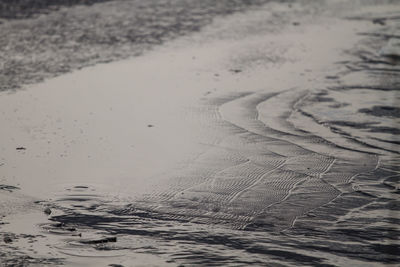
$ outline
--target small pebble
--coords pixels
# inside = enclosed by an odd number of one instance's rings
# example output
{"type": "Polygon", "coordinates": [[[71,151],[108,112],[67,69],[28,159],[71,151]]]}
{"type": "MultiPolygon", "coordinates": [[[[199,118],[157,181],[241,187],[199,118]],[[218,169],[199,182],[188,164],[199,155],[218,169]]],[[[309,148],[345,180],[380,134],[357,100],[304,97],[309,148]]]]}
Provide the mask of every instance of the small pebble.
{"type": "Polygon", "coordinates": [[[239,69],[238,69],[231,69],[230,71],[234,73],[239,73],[243,71],[239,69]]]}
{"type": "Polygon", "coordinates": [[[52,211],[51,210],[51,209],[47,207],[47,208],[44,209],[44,213],[48,215],[50,215],[52,211]]]}
{"type": "Polygon", "coordinates": [[[324,77],[327,79],[338,79],[338,77],[333,75],[328,75],[324,77]]]}
{"type": "Polygon", "coordinates": [[[382,25],[386,25],[385,19],[384,19],[376,18],[378,19],[374,19],[372,20],[373,24],[378,24],[384,26],[382,25]]]}
{"type": "Polygon", "coordinates": [[[12,240],[9,236],[5,236],[3,239],[5,243],[11,243],[12,241],[12,240]]]}

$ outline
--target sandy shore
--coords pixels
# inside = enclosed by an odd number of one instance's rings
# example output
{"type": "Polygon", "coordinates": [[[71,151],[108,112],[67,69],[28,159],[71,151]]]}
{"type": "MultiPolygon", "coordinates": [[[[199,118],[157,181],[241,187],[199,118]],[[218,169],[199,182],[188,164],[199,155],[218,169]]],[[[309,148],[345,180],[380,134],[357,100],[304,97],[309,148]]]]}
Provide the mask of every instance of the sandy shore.
{"type": "MultiPolygon", "coordinates": [[[[81,45],[74,55],[62,45],[48,54],[63,52],[53,61],[45,59],[46,64],[67,64],[65,71],[104,61],[119,59],[138,53],[143,55],[111,63],[95,65],[13,91],[16,87],[65,72],[45,71],[40,67],[24,76],[10,74],[16,68],[3,65],[0,105],[0,150],[0,206],[2,242],[0,256],[4,265],[30,264],[80,266],[167,266],[190,265],[225,266],[278,264],[291,265],[324,265],[328,266],[394,264],[398,261],[397,199],[399,174],[398,63],[395,55],[387,52],[399,27],[399,6],[392,3],[333,1],[328,3],[300,2],[293,3],[270,2],[264,5],[238,7],[228,11],[221,6],[192,22],[181,30],[163,33],[168,42],[119,42],[99,48],[81,45]],[[85,55],[90,49],[102,55],[91,58],[85,55]],[[201,31],[189,33],[191,27],[198,27],[201,31]]],[[[59,16],[106,12],[111,8],[122,17],[129,2],[115,1],[91,6],[66,8],[47,15],[1,26],[11,29],[29,22],[40,23],[59,20],[59,16]]],[[[25,54],[17,64],[29,68],[31,60],[25,54]]],[[[149,39],[154,28],[145,26],[149,39]]],[[[166,21],[176,16],[168,13],[166,21]]]]}
{"type": "Polygon", "coordinates": [[[18,88],[25,84],[37,83],[45,79],[53,77],[92,65],[119,60],[139,55],[155,46],[161,45],[168,41],[187,34],[198,31],[204,26],[212,22],[213,18],[230,14],[259,6],[268,0],[235,0],[205,1],[185,0],[140,1],[132,0],[128,1],[122,0],[107,1],[101,0],[86,1],[64,0],[55,2],[50,1],[23,0],[13,4],[0,4],[0,30],[2,34],[0,38],[0,56],[2,60],[0,66],[0,90],[10,90],[18,88]],[[76,5],[77,2],[84,3],[103,2],[93,5],[76,5]]]}

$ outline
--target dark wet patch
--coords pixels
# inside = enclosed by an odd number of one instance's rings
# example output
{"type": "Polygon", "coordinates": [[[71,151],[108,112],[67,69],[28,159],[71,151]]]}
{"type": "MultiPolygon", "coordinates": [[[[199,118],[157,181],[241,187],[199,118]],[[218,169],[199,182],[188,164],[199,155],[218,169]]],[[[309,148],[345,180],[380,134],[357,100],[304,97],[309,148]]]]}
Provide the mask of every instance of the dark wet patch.
{"type": "MultiPolygon", "coordinates": [[[[174,227],[167,227],[163,221],[159,221],[155,216],[149,220],[149,216],[136,217],[134,213],[130,218],[125,216],[121,217],[117,216],[107,218],[110,214],[103,216],[84,216],[76,214],[73,214],[53,217],[52,220],[73,221],[83,227],[88,226],[93,229],[102,230],[114,235],[117,234],[123,236],[138,236],[147,237],[158,240],[163,240],[169,243],[173,242],[178,247],[180,245],[200,247],[205,245],[207,248],[217,248],[221,246],[235,250],[245,251],[248,253],[279,260],[284,260],[287,262],[301,262],[311,264],[322,264],[325,259],[301,254],[286,250],[272,249],[267,247],[255,245],[250,240],[244,239],[228,234],[219,234],[206,231],[202,231],[178,229],[174,227]],[[116,225],[124,225],[127,227],[112,227],[111,222],[117,223],[116,225]],[[160,229],[158,226],[165,225],[160,229]]],[[[192,249],[187,252],[180,250],[170,256],[174,259],[192,264],[200,264],[210,266],[216,266],[229,263],[238,264],[242,262],[246,264],[255,264],[257,260],[244,261],[232,255],[228,256],[219,255],[210,251],[210,249],[206,251],[192,249]]],[[[117,242],[117,238],[114,236],[78,242],[88,245],[94,245],[112,242],[117,242]]],[[[142,215],[147,212],[141,212],[142,215]]]]}
{"type": "Polygon", "coordinates": [[[368,32],[361,32],[357,34],[361,35],[375,37],[380,37],[386,39],[394,38],[399,39],[400,37],[400,35],[387,33],[368,32]]]}
{"type": "Polygon", "coordinates": [[[359,51],[353,53],[358,56],[361,60],[362,61],[357,62],[353,62],[352,64],[361,68],[365,68],[366,69],[371,68],[371,66],[384,65],[395,66],[396,62],[392,59],[379,57],[369,51],[363,50],[359,51]]]}
{"type": "Polygon", "coordinates": [[[5,237],[4,235],[3,241],[6,243],[11,243],[13,241],[11,237],[7,235],[5,237]]]}
{"type": "Polygon", "coordinates": [[[280,250],[263,248],[264,247],[252,247],[245,250],[249,252],[261,254],[276,256],[278,258],[285,258],[293,260],[295,262],[301,262],[311,264],[318,264],[318,266],[334,266],[332,265],[324,264],[322,265],[321,262],[323,262],[323,258],[319,258],[305,255],[303,255],[293,252],[280,250]]]}
{"type": "MultiPolygon", "coordinates": [[[[400,141],[392,140],[386,140],[378,138],[372,138],[381,142],[389,143],[391,144],[400,145],[400,141]]],[[[400,134],[400,130],[396,129],[396,131],[390,131],[391,134],[400,134]]],[[[387,133],[386,130],[385,133],[387,133]]]]}
{"type": "Polygon", "coordinates": [[[15,186],[0,184],[0,190],[3,190],[11,192],[15,190],[19,190],[20,188],[15,186]]]}
{"type": "Polygon", "coordinates": [[[334,75],[329,75],[325,76],[326,79],[330,79],[334,80],[340,78],[338,76],[334,75]]]}
{"type": "MultiPolygon", "coordinates": [[[[374,244],[376,245],[372,245],[372,248],[376,251],[382,253],[391,255],[396,256],[400,255],[400,248],[399,246],[394,244],[392,245],[374,244]]],[[[396,260],[395,258],[394,260],[396,260]]]]}
{"type": "Polygon", "coordinates": [[[391,85],[386,86],[378,85],[376,86],[360,85],[342,86],[330,87],[330,89],[335,90],[351,90],[364,89],[368,90],[385,91],[395,91],[399,90],[400,86],[395,84],[390,86],[391,85]]]}
{"type": "Polygon", "coordinates": [[[55,1],[51,0],[19,0],[15,1],[11,0],[4,0],[0,2],[0,18],[11,19],[22,19],[29,18],[37,14],[45,14],[58,9],[63,6],[70,6],[79,4],[82,5],[89,5],[100,2],[111,1],[109,0],[59,0],[55,1]]]}
{"type": "Polygon", "coordinates": [[[230,72],[235,73],[239,73],[243,71],[240,69],[230,69],[230,72]]]}
{"type": "Polygon", "coordinates": [[[400,183],[400,176],[392,176],[390,177],[385,180],[385,181],[392,182],[400,183]]]}
{"type": "Polygon", "coordinates": [[[378,24],[384,26],[382,25],[386,25],[386,19],[384,18],[375,18],[377,19],[373,19],[372,21],[374,24],[378,24]]]}
{"type": "Polygon", "coordinates": [[[317,96],[313,98],[313,101],[320,102],[332,102],[336,101],[334,99],[330,97],[317,96]]]}
{"type": "Polygon", "coordinates": [[[72,197],[70,198],[63,198],[56,200],[58,201],[62,201],[60,202],[66,201],[70,201],[85,202],[93,200],[90,198],[82,198],[76,197],[72,197]]]}
{"type": "Polygon", "coordinates": [[[104,237],[104,238],[92,240],[80,240],[79,242],[83,244],[102,244],[112,242],[117,242],[117,237],[104,237]]]}
{"type": "Polygon", "coordinates": [[[14,246],[14,242],[20,239],[26,239],[28,243],[34,243],[39,235],[38,236],[26,234],[20,234],[8,233],[0,232],[0,234],[3,238],[0,242],[0,266],[29,266],[33,265],[38,266],[54,266],[63,264],[63,258],[45,257],[36,257],[28,255],[21,251],[17,250],[14,246]]]}
{"type": "MultiPolygon", "coordinates": [[[[387,127],[371,127],[369,131],[371,132],[384,133],[391,134],[395,135],[400,134],[400,130],[399,128],[387,127]]],[[[386,142],[397,143],[396,141],[387,140],[383,140],[386,142]]]]}
{"type": "Polygon", "coordinates": [[[375,203],[365,208],[365,210],[370,210],[370,211],[379,209],[383,210],[392,211],[400,211],[400,201],[396,200],[384,200],[383,203],[375,203]]]}
{"type": "Polygon", "coordinates": [[[400,108],[392,106],[374,106],[371,108],[365,108],[357,110],[359,111],[359,112],[374,116],[381,117],[391,117],[400,118],[400,108]]]}
{"type": "Polygon", "coordinates": [[[358,129],[369,129],[371,126],[372,125],[378,124],[378,122],[360,123],[349,121],[330,121],[327,123],[332,124],[339,126],[343,126],[350,127],[358,129]]]}
{"type": "MultiPolygon", "coordinates": [[[[369,131],[367,132],[373,132],[380,133],[391,134],[395,135],[400,134],[400,129],[396,128],[386,127],[378,127],[368,126],[368,124],[349,122],[341,122],[337,123],[337,121],[333,121],[335,122],[328,122],[340,126],[353,127],[357,129],[365,129],[369,131]]],[[[372,148],[377,148],[379,147],[373,145],[362,142],[358,140],[355,140],[353,136],[337,127],[333,126],[330,126],[330,129],[334,132],[340,134],[349,138],[354,139],[354,141],[372,148]]],[[[395,140],[385,140],[377,138],[371,138],[382,142],[383,142],[395,144],[399,144],[399,142],[395,140]]],[[[393,150],[389,150],[387,151],[391,151],[393,150]]]]}
{"type": "Polygon", "coordinates": [[[26,255],[20,252],[12,251],[13,252],[7,251],[0,251],[0,263],[4,266],[28,266],[32,265],[41,266],[50,266],[63,265],[63,259],[55,258],[41,258],[37,257],[37,258],[26,255]]]}
{"type": "MultiPolygon", "coordinates": [[[[395,218],[384,220],[372,217],[362,218],[355,216],[338,223],[337,218],[346,214],[353,209],[358,210],[363,207],[375,211],[380,209],[389,210],[396,208],[396,204],[392,202],[392,206],[386,206],[391,202],[387,200],[378,201],[376,197],[361,191],[351,193],[343,194],[326,205],[312,211],[315,216],[307,216],[304,224],[300,223],[290,230],[288,236],[278,232],[272,233],[267,227],[244,231],[218,233],[214,231],[201,230],[191,227],[189,221],[179,220],[176,216],[138,209],[133,204],[122,208],[102,206],[98,208],[95,214],[81,214],[74,211],[65,210],[66,214],[52,217],[51,220],[61,222],[52,226],[56,228],[66,228],[66,225],[75,225],[77,230],[81,227],[85,229],[93,229],[111,237],[119,236],[133,239],[138,236],[155,240],[159,244],[165,242],[178,247],[182,245],[188,249],[178,249],[175,253],[169,254],[172,259],[178,262],[211,266],[226,265],[252,265],[264,265],[264,261],[258,259],[282,261],[286,263],[305,264],[317,266],[327,266],[324,257],[310,255],[304,251],[311,250],[315,253],[321,252],[353,259],[372,262],[395,263],[393,247],[376,247],[370,243],[378,242],[383,238],[397,237],[397,231],[394,227],[386,226],[371,226],[378,223],[389,223],[394,224],[398,222],[395,218]],[[330,224],[329,228],[319,227],[324,222],[330,224]],[[267,238],[252,237],[256,232],[267,238]],[[238,252],[247,254],[243,259],[243,255],[231,256],[238,252]],[[219,253],[231,253],[228,258],[219,253]],[[364,227],[353,227],[356,225],[364,225],[364,227]]],[[[359,175],[359,180],[372,181],[393,175],[393,172],[378,168],[372,172],[359,175]]],[[[101,237],[82,244],[92,245],[97,249],[113,250],[118,249],[118,243],[110,247],[96,247],[105,243],[114,242],[101,237]]],[[[162,253],[163,245],[152,249],[153,253],[162,253]]],[[[396,181],[395,176],[387,179],[396,181]]]]}
{"type": "MultiPolygon", "coordinates": [[[[370,132],[383,133],[391,134],[395,135],[400,134],[400,129],[391,127],[375,126],[373,126],[380,123],[378,122],[360,123],[349,121],[330,121],[326,123],[328,123],[332,125],[350,127],[357,129],[366,129],[370,132]]],[[[346,133],[344,132],[340,132],[340,129],[331,126],[331,129],[336,130],[342,134],[346,135],[346,133]]],[[[381,141],[396,143],[396,141],[387,140],[383,140],[381,141]]]]}
{"type": "Polygon", "coordinates": [[[46,78],[52,77],[91,65],[108,62],[140,55],[154,46],[187,34],[198,31],[203,27],[211,23],[215,17],[242,11],[268,2],[268,0],[221,0],[216,2],[211,0],[198,1],[194,0],[138,1],[115,0],[103,3],[107,0],[65,0],[57,1],[43,0],[21,0],[1,5],[0,14],[7,17],[28,17],[36,13],[45,13],[51,9],[57,9],[61,6],[68,6],[79,3],[89,4],[98,3],[88,7],[64,9],[52,13],[27,20],[20,20],[16,25],[4,19],[1,30],[0,41],[2,47],[8,48],[0,53],[3,63],[0,67],[0,90],[15,90],[24,84],[35,83],[39,82],[46,78]],[[37,58],[38,50],[46,56],[37,58]]]}
{"type": "MultiPolygon", "coordinates": [[[[319,216],[304,227],[300,226],[290,231],[292,239],[287,240],[287,236],[276,233],[274,238],[268,234],[270,241],[252,238],[252,231],[246,231],[247,235],[219,234],[207,231],[197,231],[193,229],[182,227],[176,228],[179,224],[171,223],[170,228],[162,221],[158,221],[156,216],[143,216],[137,217],[134,212],[131,216],[113,216],[107,212],[100,216],[76,216],[77,214],[58,216],[52,219],[67,221],[73,221],[80,225],[112,234],[111,241],[107,238],[101,238],[80,242],[89,245],[94,245],[117,241],[114,235],[129,236],[133,238],[137,236],[146,237],[164,242],[171,243],[175,246],[196,247],[196,249],[191,248],[186,251],[181,249],[169,255],[174,260],[191,264],[201,264],[211,266],[218,266],[218,264],[238,264],[242,262],[246,265],[256,263],[259,256],[266,259],[319,266],[329,266],[321,256],[316,257],[300,252],[306,250],[318,251],[335,255],[373,262],[395,263],[393,255],[396,251],[392,245],[382,246],[369,245],[367,240],[378,241],[384,236],[390,235],[396,237],[396,229],[391,230],[387,228],[365,228],[355,229],[354,227],[338,226],[328,231],[313,226],[318,225],[319,216]],[[212,253],[212,249],[222,248],[225,252],[229,249],[248,253],[254,255],[254,259],[247,262],[232,255],[227,257],[212,253]],[[207,246],[207,250],[201,250],[202,245],[207,246]],[[273,242],[275,246],[271,247],[269,242],[273,242]],[[280,248],[283,243],[286,248],[280,248]],[[340,245],[337,241],[343,241],[340,245]],[[354,244],[345,243],[350,241],[354,244]]],[[[347,203],[351,206],[345,208],[344,214],[354,207],[365,204],[365,200],[354,206],[354,198],[347,203]]],[[[104,249],[112,250],[117,248],[109,247],[104,249]]],[[[369,224],[362,220],[357,223],[369,224]]],[[[336,211],[333,207],[329,211],[336,211]]],[[[263,264],[263,260],[257,264],[263,264]]],[[[142,211],[141,214],[147,213],[142,211]]]]}

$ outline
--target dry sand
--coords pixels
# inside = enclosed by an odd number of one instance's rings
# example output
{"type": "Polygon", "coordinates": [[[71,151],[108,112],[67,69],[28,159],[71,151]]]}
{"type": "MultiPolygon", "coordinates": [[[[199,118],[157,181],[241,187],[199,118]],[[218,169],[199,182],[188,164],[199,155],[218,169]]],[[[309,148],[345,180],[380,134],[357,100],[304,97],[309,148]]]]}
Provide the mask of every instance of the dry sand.
{"type": "Polygon", "coordinates": [[[197,33],[189,34],[131,59],[86,68],[12,92],[6,91],[0,95],[1,184],[0,195],[3,240],[0,255],[5,265],[24,264],[83,266],[126,266],[229,265],[303,264],[308,265],[395,264],[398,259],[397,199],[399,170],[398,141],[398,63],[391,57],[380,56],[379,52],[399,28],[399,6],[395,4],[362,4],[352,1],[329,1],[329,3],[269,3],[251,10],[216,19],[197,33]],[[44,214],[45,207],[50,207],[51,215],[44,214]],[[390,38],[378,37],[384,32],[390,38]]]}

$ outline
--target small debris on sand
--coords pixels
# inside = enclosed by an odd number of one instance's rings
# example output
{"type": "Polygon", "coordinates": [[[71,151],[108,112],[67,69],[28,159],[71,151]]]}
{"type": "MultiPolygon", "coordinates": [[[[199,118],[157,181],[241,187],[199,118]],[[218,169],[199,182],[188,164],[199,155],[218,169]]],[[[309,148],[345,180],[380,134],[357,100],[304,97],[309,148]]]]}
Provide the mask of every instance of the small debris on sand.
{"type": "Polygon", "coordinates": [[[51,209],[47,207],[48,208],[45,208],[43,212],[48,215],[50,215],[52,213],[51,209]]]}
{"type": "Polygon", "coordinates": [[[338,79],[338,76],[332,75],[328,75],[324,77],[327,79],[338,79]]]}
{"type": "Polygon", "coordinates": [[[80,241],[81,243],[86,244],[99,244],[111,242],[117,242],[117,237],[105,237],[105,238],[94,240],[90,240],[80,241]]]}
{"type": "Polygon", "coordinates": [[[372,20],[373,24],[378,24],[384,26],[382,25],[386,25],[386,24],[385,20],[387,19],[381,18],[377,18],[372,20]]]}
{"type": "Polygon", "coordinates": [[[5,236],[3,239],[4,242],[7,243],[11,243],[12,241],[12,240],[9,236],[5,236]]]}
{"type": "Polygon", "coordinates": [[[148,123],[147,127],[151,128],[155,126],[151,124],[149,124],[148,123]]]}
{"type": "Polygon", "coordinates": [[[19,187],[8,185],[0,184],[0,190],[5,190],[11,192],[15,190],[21,189],[19,187]]]}
{"type": "Polygon", "coordinates": [[[26,150],[26,148],[24,147],[17,147],[16,150],[26,150]]]}
{"type": "Polygon", "coordinates": [[[240,69],[231,69],[230,71],[234,73],[239,73],[243,71],[240,69]]]}

